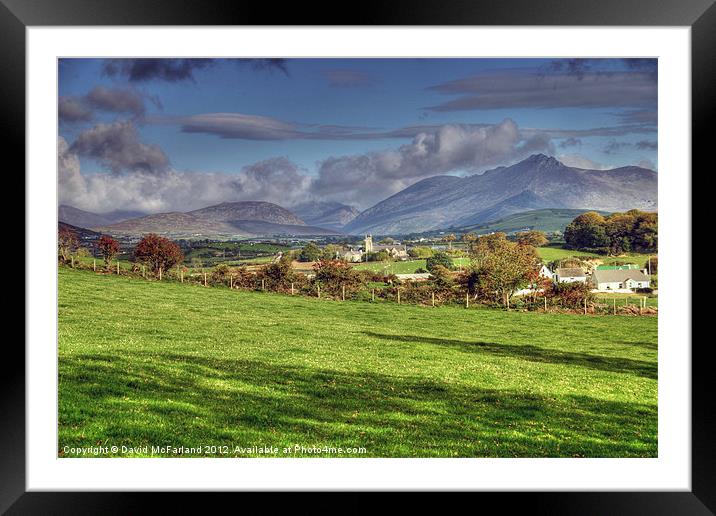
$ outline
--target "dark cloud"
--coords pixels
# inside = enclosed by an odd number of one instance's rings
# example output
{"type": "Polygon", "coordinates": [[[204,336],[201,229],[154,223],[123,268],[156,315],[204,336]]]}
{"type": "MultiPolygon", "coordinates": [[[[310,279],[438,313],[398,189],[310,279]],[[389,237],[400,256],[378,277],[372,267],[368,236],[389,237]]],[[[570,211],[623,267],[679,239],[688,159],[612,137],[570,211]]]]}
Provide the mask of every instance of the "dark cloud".
{"type": "Polygon", "coordinates": [[[196,71],[213,67],[222,61],[234,62],[240,65],[247,65],[256,70],[279,71],[288,76],[287,59],[278,58],[224,59],[202,58],[115,58],[105,60],[102,66],[103,75],[114,78],[122,78],[132,82],[164,81],[171,82],[194,81],[194,75],[196,71]]]}
{"type": "Polygon", "coordinates": [[[74,97],[59,97],[58,102],[58,115],[60,123],[86,122],[93,119],[93,113],[91,108],[86,104],[82,98],[74,97]]]}
{"type": "Polygon", "coordinates": [[[132,89],[112,89],[101,86],[95,86],[85,97],[87,104],[93,108],[98,110],[126,114],[130,114],[138,117],[145,115],[145,104],[143,95],[132,89]]]}
{"type": "Polygon", "coordinates": [[[326,140],[349,140],[402,137],[392,132],[375,132],[373,128],[364,128],[351,126],[304,124],[283,121],[270,117],[237,113],[207,113],[178,118],[166,117],[156,117],[151,119],[152,122],[174,124],[180,125],[182,132],[210,134],[225,139],[266,140],[294,140],[303,139],[326,140]]]}
{"type": "Polygon", "coordinates": [[[644,140],[634,143],[626,142],[620,142],[612,139],[603,149],[602,152],[606,154],[615,154],[625,149],[632,148],[640,150],[654,151],[658,149],[658,144],[656,141],[644,140]]]}
{"type": "Polygon", "coordinates": [[[618,153],[624,149],[628,148],[632,146],[632,144],[624,142],[619,142],[615,140],[611,140],[601,151],[605,154],[614,154],[618,153]]]}
{"type": "Polygon", "coordinates": [[[567,73],[540,75],[531,72],[519,71],[495,71],[436,85],[429,89],[447,95],[457,96],[453,100],[424,108],[433,111],[443,112],[469,110],[485,110],[515,108],[564,108],[568,107],[589,108],[608,107],[655,108],[657,100],[657,86],[649,72],[625,71],[606,74],[597,72],[567,73]]]}
{"type": "Polygon", "coordinates": [[[161,103],[158,97],[154,96],[150,97],[134,89],[116,88],[109,88],[102,86],[96,86],[84,96],[66,97],[60,97],[58,105],[60,121],[64,123],[87,121],[94,120],[96,111],[126,115],[130,115],[136,119],[144,117],[146,111],[145,98],[149,99],[157,108],[161,109],[161,103]]]}
{"type": "Polygon", "coordinates": [[[656,150],[658,149],[658,145],[657,141],[649,141],[643,140],[645,141],[640,141],[635,144],[636,149],[641,150],[656,150]]]}
{"type": "Polygon", "coordinates": [[[132,82],[143,82],[155,80],[174,82],[189,80],[194,80],[194,71],[207,68],[216,64],[214,59],[197,58],[179,59],[153,58],[116,58],[105,60],[102,67],[103,74],[107,76],[124,78],[132,82]]]}
{"type": "Polygon", "coordinates": [[[561,148],[573,147],[582,145],[582,140],[578,138],[570,137],[560,143],[559,146],[561,148]]]}
{"type": "Polygon", "coordinates": [[[287,59],[283,58],[254,58],[250,59],[236,59],[241,64],[249,64],[253,69],[258,70],[279,71],[288,76],[289,74],[287,64],[287,59]]]}
{"type": "Polygon", "coordinates": [[[328,83],[331,87],[343,88],[358,87],[373,84],[375,81],[370,75],[359,71],[351,70],[330,70],[322,72],[323,76],[327,79],[328,83]]]}
{"type": "Polygon", "coordinates": [[[140,142],[136,128],[130,121],[100,124],[81,133],[70,147],[69,151],[77,155],[94,159],[113,172],[118,173],[124,171],[136,171],[156,173],[165,171],[169,165],[169,160],[161,148],[155,145],[148,145],[140,142]]]}

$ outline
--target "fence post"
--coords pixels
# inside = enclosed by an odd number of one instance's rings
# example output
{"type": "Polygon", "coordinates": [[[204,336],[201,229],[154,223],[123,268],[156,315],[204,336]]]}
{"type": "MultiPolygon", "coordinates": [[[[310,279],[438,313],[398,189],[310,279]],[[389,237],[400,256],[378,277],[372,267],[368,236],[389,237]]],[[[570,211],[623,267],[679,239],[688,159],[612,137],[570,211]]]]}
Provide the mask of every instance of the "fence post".
{"type": "Polygon", "coordinates": [[[400,304],[400,290],[398,286],[397,291],[397,303],[400,304]]]}
{"type": "Polygon", "coordinates": [[[182,284],[184,281],[183,269],[181,269],[180,272],[180,280],[182,284]]]}
{"type": "Polygon", "coordinates": [[[342,285],[342,301],[345,301],[345,285],[342,285]]]}
{"type": "Polygon", "coordinates": [[[320,285],[321,284],[317,285],[317,297],[319,298],[321,297],[320,290],[320,285]]]}
{"type": "Polygon", "coordinates": [[[233,275],[234,274],[230,275],[230,289],[233,289],[233,275]]]}
{"type": "Polygon", "coordinates": [[[74,258],[71,254],[71,267],[74,268],[74,258]]]}
{"type": "Polygon", "coordinates": [[[616,310],[616,298],[613,298],[613,315],[616,315],[617,311],[616,310]]]}
{"type": "Polygon", "coordinates": [[[294,295],[294,284],[295,283],[291,282],[291,295],[294,295]]]}
{"type": "Polygon", "coordinates": [[[584,313],[586,316],[587,312],[587,299],[585,296],[584,301],[584,313]]]}
{"type": "Polygon", "coordinates": [[[162,279],[162,267],[159,267],[159,281],[163,280],[162,279]]]}
{"type": "Polygon", "coordinates": [[[544,299],[544,307],[546,313],[547,311],[547,297],[545,294],[544,299]]]}
{"type": "Polygon", "coordinates": [[[204,274],[204,286],[206,287],[208,286],[207,281],[207,274],[206,272],[202,273],[204,274]]]}
{"type": "Polygon", "coordinates": [[[263,292],[265,289],[265,280],[263,277],[261,281],[262,286],[261,288],[263,292]]]}
{"type": "Polygon", "coordinates": [[[433,292],[435,291],[431,292],[432,304],[433,309],[435,306],[435,292],[433,292]]]}
{"type": "Polygon", "coordinates": [[[146,278],[146,272],[145,265],[142,265],[142,274],[143,278],[147,279],[146,278]]]}
{"type": "Polygon", "coordinates": [[[116,272],[119,276],[120,272],[120,265],[118,260],[117,259],[116,272]]]}
{"type": "Polygon", "coordinates": [[[97,272],[96,271],[96,259],[93,259],[93,271],[97,272]]]}
{"type": "Polygon", "coordinates": [[[466,292],[466,297],[465,306],[467,310],[469,307],[469,292],[466,292]]]}
{"type": "Polygon", "coordinates": [[[371,299],[373,303],[375,300],[375,288],[373,288],[372,291],[372,299],[371,299]]]}

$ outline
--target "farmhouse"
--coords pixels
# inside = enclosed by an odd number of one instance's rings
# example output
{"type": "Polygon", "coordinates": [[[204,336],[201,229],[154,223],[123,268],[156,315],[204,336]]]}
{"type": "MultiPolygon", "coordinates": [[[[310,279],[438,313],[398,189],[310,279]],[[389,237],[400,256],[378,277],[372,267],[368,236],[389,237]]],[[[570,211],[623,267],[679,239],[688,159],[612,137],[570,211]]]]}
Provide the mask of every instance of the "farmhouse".
{"type": "Polygon", "coordinates": [[[557,283],[586,282],[587,280],[585,272],[580,268],[557,268],[554,274],[554,278],[557,283]]]}
{"type": "Polygon", "coordinates": [[[602,291],[617,291],[621,290],[632,291],[642,288],[648,288],[650,284],[649,276],[642,271],[638,270],[601,270],[597,269],[592,276],[592,283],[597,290],[602,291]]]}
{"type": "Polygon", "coordinates": [[[373,244],[372,235],[368,234],[365,238],[365,253],[376,253],[382,251],[387,252],[393,259],[408,260],[409,256],[407,250],[407,246],[398,244],[379,245],[373,244]]]}

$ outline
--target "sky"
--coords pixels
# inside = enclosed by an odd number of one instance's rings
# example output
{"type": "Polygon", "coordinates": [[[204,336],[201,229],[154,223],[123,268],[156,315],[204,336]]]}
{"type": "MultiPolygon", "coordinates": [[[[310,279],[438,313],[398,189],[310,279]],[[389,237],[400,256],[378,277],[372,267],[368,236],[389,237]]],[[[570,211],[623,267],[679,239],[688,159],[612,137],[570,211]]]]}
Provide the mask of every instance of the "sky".
{"type": "Polygon", "coordinates": [[[97,213],[128,209],[150,213],[189,210],[226,201],[263,200],[289,207],[309,201],[336,201],[365,209],[420,180],[437,175],[470,175],[517,162],[537,152],[552,155],[570,167],[604,169],[635,165],[657,170],[657,59],[156,59],[60,59],[58,68],[59,202],[97,213]]]}

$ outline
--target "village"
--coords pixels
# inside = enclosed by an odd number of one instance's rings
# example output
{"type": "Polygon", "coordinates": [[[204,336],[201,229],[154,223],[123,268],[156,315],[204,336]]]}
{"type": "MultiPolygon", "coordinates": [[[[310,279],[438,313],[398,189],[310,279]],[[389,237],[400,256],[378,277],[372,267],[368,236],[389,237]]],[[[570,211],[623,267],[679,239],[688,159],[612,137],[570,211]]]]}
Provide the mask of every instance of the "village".
{"type": "MultiPolygon", "coordinates": [[[[642,292],[656,293],[651,284],[650,258],[643,266],[634,263],[612,264],[603,264],[599,258],[577,260],[580,266],[550,266],[543,262],[540,267],[539,276],[556,284],[575,283],[582,283],[590,287],[593,293],[611,293],[626,294],[642,292]]],[[[371,234],[366,234],[362,245],[353,245],[343,249],[337,249],[335,258],[353,264],[366,263],[380,252],[387,260],[409,264],[413,261],[410,251],[423,246],[423,242],[402,243],[388,238],[389,243],[375,244],[371,234]]],[[[396,278],[401,281],[429,281],[433,275],[428,271],[417,271],[406,273],[395,273],[396,278]]],[[[526,295],[542,289],[524,288],[515,291],[514,295],[526,295]]],[[[456,262],[457,270],[462,270],[462,264],[468,260],[459,256],[464,253],[457,252],[458,257],[452,260],[456,262]]],[[[438,252],[444,250],[445,246],[439,244],[428,247],[438,252]]],[[[576,260],[559,260],[563,263],[576,260]]]]}

